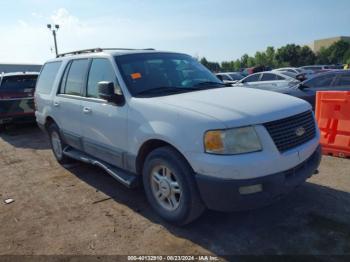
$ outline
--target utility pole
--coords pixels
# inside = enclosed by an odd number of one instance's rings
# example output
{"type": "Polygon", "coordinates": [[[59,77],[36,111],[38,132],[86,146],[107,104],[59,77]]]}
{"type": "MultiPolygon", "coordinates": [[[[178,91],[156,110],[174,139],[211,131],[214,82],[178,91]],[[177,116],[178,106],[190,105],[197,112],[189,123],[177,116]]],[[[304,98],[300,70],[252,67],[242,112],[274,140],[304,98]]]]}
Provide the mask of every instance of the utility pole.
{"type": "Polygon", "coordinates": [[[53,25],[49,24],[47,24],[47,28],[51,31],[52,31],[54,39],[55,51],[57,57],[58,53],[57,42],[56,35],[57,30],[58,32],[59,26],[58,24],[53,25]]]}

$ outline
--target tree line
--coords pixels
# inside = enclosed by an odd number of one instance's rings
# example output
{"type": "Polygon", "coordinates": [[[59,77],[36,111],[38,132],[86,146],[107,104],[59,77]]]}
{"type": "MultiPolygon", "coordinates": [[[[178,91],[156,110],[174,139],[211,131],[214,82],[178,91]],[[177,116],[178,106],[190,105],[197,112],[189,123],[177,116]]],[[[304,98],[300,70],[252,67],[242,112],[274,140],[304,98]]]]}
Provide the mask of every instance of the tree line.
{"type": "Polygon", "coordinates": [[[221,63],[209,61],[204,57],[200,59],[200,62],[212,71],[216,72],[223,71],[229,72],[230,71],[238,71],[243,68],[247,68],[257,66],[268,66],[272,68],[289,67],[298,67],[307,65],[322,64],[350,64],[350,43],[342,40],[336,42],[327,48],[321,48],[320,51],[315,54],[308,46],[302,46],[294,44],[288,44],[276,50],[275,48],[270,46],[264,51],[260,52],[256,52],[254,56],[250,56],[246,53],[239,59],[231,61],[225,61],[221,63]]]}

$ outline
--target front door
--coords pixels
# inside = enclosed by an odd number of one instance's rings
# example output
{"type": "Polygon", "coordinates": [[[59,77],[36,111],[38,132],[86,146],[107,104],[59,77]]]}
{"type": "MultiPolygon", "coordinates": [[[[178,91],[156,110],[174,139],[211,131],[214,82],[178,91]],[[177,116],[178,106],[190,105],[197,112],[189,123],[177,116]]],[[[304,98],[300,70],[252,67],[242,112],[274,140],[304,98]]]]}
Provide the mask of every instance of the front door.
{"type": "Polygon", "coordinates": [[[82,102],[82,113],[81,124],[83,139],[84,151],[89,154],[118,167],[123,167],[123,154],[126,150],[127,146],[127,105],[119,106],[110,103],[98,97],[98,83],[102,81],[113,82],[116,88],[120,88],[117,79],[115,71],[110,60],[105,58],[94,58],[91,63],[88,76],[85,98],[82,102]]]}

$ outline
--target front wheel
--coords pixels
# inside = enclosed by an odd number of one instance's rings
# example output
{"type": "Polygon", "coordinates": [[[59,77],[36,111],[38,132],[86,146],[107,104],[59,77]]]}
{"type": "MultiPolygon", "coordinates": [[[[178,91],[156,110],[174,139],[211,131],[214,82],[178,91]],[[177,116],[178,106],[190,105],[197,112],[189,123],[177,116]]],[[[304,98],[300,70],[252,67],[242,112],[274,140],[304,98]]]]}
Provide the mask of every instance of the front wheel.
{"type": "Polygon", "coordinates": [[[201,200],[191,167],[190,167],[186,161],[177,151],[170,147],[163,147],[157,149],[150,153],[146,159],[143,171],[143,179],[146,196],[152,207],[156,211],[159,216],[168,221],[180,225],[184,225],[189,223],[199,217],[204,212],[205,208],[201,200]]]}

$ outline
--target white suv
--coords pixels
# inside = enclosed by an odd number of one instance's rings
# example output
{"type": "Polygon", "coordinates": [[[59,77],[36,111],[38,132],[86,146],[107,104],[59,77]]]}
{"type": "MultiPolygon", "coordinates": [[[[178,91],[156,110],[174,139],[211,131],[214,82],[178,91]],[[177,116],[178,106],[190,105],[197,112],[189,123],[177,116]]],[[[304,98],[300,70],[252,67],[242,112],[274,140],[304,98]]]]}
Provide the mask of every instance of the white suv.
{"type": "Polygon", "coordinates": [[[36,118],[38,123],[49,135],[54,155],[61,164],[73,158],[99,166],[123,184],[132,187],[143,181],[146,196],[154,210],[165,220],[179,224],[186,224],[198,217],[206,208],[223,211],[249,209],[268,204],[284,195],[313,175],[317,169],[321,158],[319,143],[319,134],[310,105],[302,100],[286,95],[254,89],[226,87],[212,73],[190,56],[183,54],[151,50],[101,49],[90,49],[60,55],[43,66],[36,88],[36,118]]]}

